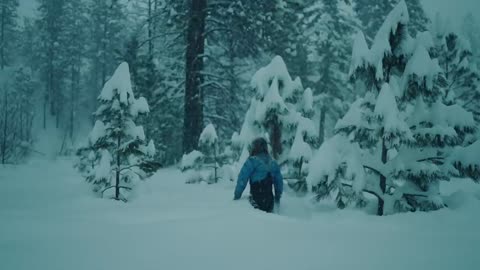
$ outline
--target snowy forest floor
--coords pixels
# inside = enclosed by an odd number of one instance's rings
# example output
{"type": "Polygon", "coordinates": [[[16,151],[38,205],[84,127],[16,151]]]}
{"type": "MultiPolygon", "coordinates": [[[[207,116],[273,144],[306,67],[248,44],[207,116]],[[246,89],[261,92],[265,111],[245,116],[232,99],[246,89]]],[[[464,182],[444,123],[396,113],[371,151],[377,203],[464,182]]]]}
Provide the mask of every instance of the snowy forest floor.
{"type": "Polygon", "coordinates": [[[234,183],[224,183],[213,185],[185,185],[182,173],[174,169],[163,169],[138,189],[138,198],[126,204],[92,197],[89,187],[75,171],[70,160],[32,161],[28,165],[0,167],[0,269],[11,270],[36,269],[55,270],[192,269],[212,270],[259,269],[291,270],[312,269],[367,269],[371,270],[418,269],[480,269],[480,187],[462,180],[446,184],[441,188],[452,208],[430,213],[412,213],[381,217],[371,216],[357,210],[336,210],[328,203],[322,203],[314,207],[305,199],[286,194],[283,200],[280,214],[265,214],[252,209],[246,200],[232,201],[234,183]]]}

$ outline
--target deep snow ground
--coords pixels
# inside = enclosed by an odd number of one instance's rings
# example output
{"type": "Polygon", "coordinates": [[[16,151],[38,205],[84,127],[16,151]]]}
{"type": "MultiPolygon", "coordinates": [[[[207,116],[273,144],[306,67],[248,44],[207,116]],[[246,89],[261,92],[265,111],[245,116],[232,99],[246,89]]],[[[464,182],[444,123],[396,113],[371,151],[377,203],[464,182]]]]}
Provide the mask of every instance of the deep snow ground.
{"type": "Polygon", "coordinates": [[[0,167],[0,270],[78,270],[113,269],[117,270],[170,269],[227,269],[297,270],[306,269],[389,269],[436,269],[480,269],[480,187],[467,182],[448,183],[442,187],[446,195],[461,189],[447,199],[452,208],[430,213],[413,213],[381,217],[370,216],[355,210],[337,211],[327,204],[311,207],[307,200],[286,195],[283,201],[280,215],[266,214],[251,209],[246,200],[232,201],[233,183],[226,183],[210,186],[184,184],[181,173],[174,169],[163,169],[139,189],[137,199],[127,204],[92,197],[88,187],[72,168],[69,160],[33,161],[28,165],[0,167]]]}

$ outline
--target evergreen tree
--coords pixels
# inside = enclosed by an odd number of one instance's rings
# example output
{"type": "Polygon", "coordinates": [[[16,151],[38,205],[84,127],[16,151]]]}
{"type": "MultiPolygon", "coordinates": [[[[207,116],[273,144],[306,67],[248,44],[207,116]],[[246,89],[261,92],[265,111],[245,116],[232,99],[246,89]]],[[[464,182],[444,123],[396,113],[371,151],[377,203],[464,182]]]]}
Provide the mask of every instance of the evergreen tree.
{"type": "MultiPolygon", "coordinates": [[[[132,79],[133,90],[149,100],[156,100],[157,96],[156,92],[160,87],[160,81],[163,79],[156,66],[153,61],[153,56],[148,56],[146,48],[139,47],[140,45],[136,36],[133,36],[126,45],[126,49],[123,58],[129,65],[132,79]]],[[[145,123],[143,124],[150,130],[147,134],[148,137],[157,137],[158,133],[158,128],[155,127],[158,125],[157,116],[163,113],[157,106],[155,112],[152,107],[148,119],[143,119],[145,123]]]]}
{"type": "Polygon", "coordinates": [[[311,71],[307,77],[307,82],[314,87],[315,91],[317,112],[320,120],[319,126],[320,144],[324,141],[327,117],[335,123],[346,108],[345,103],[349,103],[353,98],[348,80],[348,73],[350,49],[352,45],[354,33],[358,31],[360,24],[352,7],[343,1],[333,0],[314,1],[306,11],[306,15],[304,21],[305,35],[308,39],[308,66],[311,71]]]}
{"type": "Polygon", "coordinates": [[[194,183],[198,183],[203,181],[209,184],[217,183],[221,177],[221,173],[220,170],[223,164],[226,163],[227,157],[225,154],[221,154],[218,135],[213,124],[208,124],[203,130],[200,136],[198,144],[200,150],[195,150],[187,154],[183,155],[180,165],[180,169],[189,173],[187,177],[187,183],[191,184],[194,183]]]}
{"type": "MultiPolygon", "coordinates": [[[[267,136],[273,157],[283,164],[289,169],[287,178],[291,178],[294,186],[297,182],[304,182],[302,169],[310,159],[312,148],[316,143],[318,136],[311,118],[313,114],[312,90],[304,89],[299,78],[292,80],[281,57],[276,56],[271,63],[257,71],[252,80],[252,85],[255,90],[254,96],[251,100],[251,104],[247,113],[240,133],[235,140],[236,147],[242,149],[241,162],[247,158],[249,145],[255,138],[267,136]]],[[[301,183],[297,185],[302,187],[301,183]]]]}
{"type": "Polygon", "coordinates": [[[432,31],[435,37],[435,46],[434,53],[438,57],[440,65],[444,72],[447,93],[445,95],[446,102],[452,102],[456,99],[466,108],[473,113],[476,120],[480,120],[480,109],[479,105],[480,97],[480,75],[473,57],[473,53],[470,45],[468,41],[454,31],[448,30],[447,22],[443,21],[437,14],[432,31]]]}
{"type": "Polygon", "coordinates": [[[170,0],[165,1],[151,0],[135,1],[129,11],[130,18],[136,18],[130,22],[133,31],[126,42],[122,55],[122,59],[129,63],[134,90],[150,100],[150,113],[148,118],[142,120],[147,132],[147,137],[156,138],[157,158],[167,164],[175,164],[182,155],[182,144],[177,141],[183,136],[183,108],[185,84],[185,33],[187,17],[187,2],[170,0]]]}
{"type": "Polygon", "coordinates": [[[15,55],[15,47],[18,31],[17,19],[18,16],[17,11],[19,4],[18,0],[2,0],[0,7],[0,67],[2,70],[7,66],[11,66],[13,61],[12,56],[15,55]]]}
{"type": "Polygon", "coordinates": [[[420,32],[426,31],[430,21],[425,12],[423,8],[422,4],[420,0],[408,0],[404,2],[406,2],[409,13],[410,22],[409,23],[409,28],[410,34],[415,35],[420,32]]]}
{"type": "Polygon", "coordinates": [[[45,84],[45,89],[43,105],[43,127],[46,128],[46,123],[48,107],[51,115],[55,116],[56,127],[60,128],[60,120],[63,109],[64,99],[63,85],[65,76],[65,71],[63,66],[64,62],[64,54],[62,54],[62,42],[61,38],[64,30],[65,8],[65,0],[38,0],[38,12],[39,16],[36,21],[36,26],[38,33],[38,38],[41,42],[38,51],[37,59],[39,63],[41,81],[45,84]]]}
{"type": "Polygon", "coordinates": [[[378,198],[377,214],[382,215],[399,211],[434,210],[444,206],[439,193],[439,184],[441,180],[448,180],[451,173],[448,167],[442,165],[450,147],[461,145],[466,135],[474,132],[475,126],[472,115],[456,104],[445,105],[443,97],[446,91],[442,86],[442,72],[437,59],[432,59],[428,51],[432,50],[433,42],[420,35],[414,40],[408,33],[409,19],[407,5],[402,0],[388,16],[376,36],[370,50],[362,33],[357,36],[353,50],[352,68],[353,75],[367,90],[365,97],[356,101],[344,117],[336,125],[337,136],[320,149],[317,157],[313,162],[315,170],[308,176],[319,198],[330,195],[334,190],[338,191],[336,200],[340,208],[352,203],[364,205],[363,191],[373,194],[378,198]],[[331,161],[324,161],[326,155],[331,161]]]}
{"type": "MultiPolygon", "coordinates": [[[[383,23],[388,13],[400,1],[396,0],[355,0],[355,9],[364,27],[364,32],[367,38],[367,41],[372,41],[377,31],[383,23]]],[[[407,0],[406,3],[409,9],[410,23],[410,30],[411,34],[415,34],[420,31],[425,31],[429,21],[419,0],[407,0]]]]}
{"type": "Polygon", "coordinates": [[[38,61],[37,57],[39,54],[40,40],[34,18],[23,18],[23,26],[20,33],[20,41],[19,47],[20,55],[19,60],[24,66],[28,67],[31,71],[37,75],[36,71],[40,65],[40,61],[38,61]]]}
{"type": "Polygon", "coordinates": [[[23,161],[31,153],[33,140],[32,128],[34,116],[34,102],[33,97],[35,86],[29,73],[21,67],[13,71],[3,71],[2,76],[13,78],[10,80],[4,80],[0,88],[2,92],[0,96],[0,162],[1,164],[12,163],[17,163],[23,161]]]}
{"type": "Polygon", "coordinates": [[[243,89],[247,87],[249,82],[245,78],[250,77],[249,71],[255,63],[254,59],[261,56],[259,44],[264,44],[259,29],[260,20],[257,8],[261,7],[261,3],[257,1],[243,1],[217,2],[210,4],[211,12],[207,16],[206,33],[207,41],[205,52],[205,68],[204,77],[205,81],[201,88],[205,99],[205,118],[209,121],[217,123],[218,136],[224,141],[229,138],[232,134],[241,124],[243,113],[248,106],[243,89]]]}
{"type": "Polygon", "coordinates": [[[159,26],[159,17],[163,16],[161,3],[157,0],[146,0],[133,3],[133,14],[132,11],[128,15],[135,15],[135,21],[128,23],[134,25],[134,32],[127,40],[123,56],[123,58],[129,65],[132,76],[133,89],[149,100],[153,100],[155,91],[159,88],[159,83],[162,79],[155,62],[158,54],[155,49],[158,42],[156,42],[159,37],[156,36],[156,32],[159,26]]]}
{"type": "Polygon", "coordinates": [[[221,43],[215,44],[209,43],[206,49],[205,69],[204,70],[205,81],[202,85],[202,93],[204,93],[204,102],[205,106],[204,110],[206,121],[214,122],[218,123],[218,136],[224,140],[229,138],[232,134],[241,124],[243,113],[247,105],[244,90],[248,83],[243,76],[246,72],[247,61],[236,56],[230,49],[225,47],[232,44],[224,44],[222,40],[221,43]]]}
{"type": "Polygon", "coordinates": [[[72,0],[65,0],[65,12],[64,31],[61,37],[61,48],[64,55],[63,65],[65,69],[65,86],[68,90],[65,95],[67,111],[64,112],[67,116],[65,120],[65,133],[72,144],[75,138],[75,134],[77,130],[76,124],[80,120],[79,116],[80,106],[84,100],[89,100],[91,99],[80,90],[85,86],[82,83],[83,78],[82,70],[85,66],[86,55],[88,47],[86,43],[81,41],[88,40],[88,34],[87,30],[84,26],[88,24],[87,15],[87,7],[84,1],[72,0]]]}
{"type": "Polygon", "coordinates": [[[89,93],[82,93],[83,73],[86,66],[86,53],[89,45],[88,32],[84,26],[88,24],[87,5],[86,1],[60,0],[38,0],[38,16],[33,24],[25,19],[24,31],[25,51],[29,50],[34,53],[25,52],[26,62],[31,61],[32,69],[39,69],[39,77],[44,85],[45,91],[43,98],[43,127],[47,129],[47,119],[49,114],[55,118],[55,127],[65,133],[60,153],[67,153],[74,141],[74,136],[76,129],[76,124],[82,120],[80,115],[85,115],[93,110],[92,108],[81,113],[80,108],[91,100],[89,93]]]}
{"type": "Polygon", "coordinates": [[[92,91],[90,105],[93,106],[90,110],[94,110],[99,89],[104,85],[108,77],[119,63],[120,53],[122,50],[126,36],[126,30],[124,10],[124,2],[116,0],[89,0],[87,12],[90,23],[90,38],[88,44],[90,45],[88,55],[90,65],[89,76],[89,87],[92,91]]]}
{"type": "Polygon", "coordinates": [[[78,150],[77,155],[81,158],[78,167],[86,173],[87,181],[94,185],[94,190],[103,196],[105,192],[111,189],[115,191],[112,197],[117,200],[127,201],[128,197],[124,191],[130,191],[137,183],[152,174],[159,167],[153,160],[155,148],[152,140],[147,145],[143,126],[138,126],[134,123],[138,116],[149,112],[147,101],[143,97],[135,99],[132,88],[128,64],[123,62],[117,69],[109,81],[107,81],[99,97],[100,106],[95,114],[97,119],[88,139],[88,145],[78,150]]]}
{"type": "Polygon", "coordinates": [[[18,112],[15,118],[17,122],[17,132],[16,130],[17,137],[21,142],[21,147],[25,154],[31,150],[31,147],[35,139],[32,133],[33,122],[35,118],[35,108],[36,100],[35,100],[37,84],[34,80],[31,75],[32,72],[26,68],[21,67],[15,70],[14,78],[12,84],[12,89],[15,90],[17,107],[18,112]]]}
{"type": "Polygon", "coordinates": [[[304,16],[304,10],[307,6],[307,1],[287,0],[281,0],[274,3],[269,2],[265,2],[262,7],[261,28],[258,30],[264,33],[263,39],[264,41],[262,46],[267,53],[271,56],[280,55],[289,67],[292,74],[299,77],[305,81],[304,75],[307,74],[305,64],[307,61],[307,53],[305,45],[306,39],[302,32],[301,23],[304,16]]]}

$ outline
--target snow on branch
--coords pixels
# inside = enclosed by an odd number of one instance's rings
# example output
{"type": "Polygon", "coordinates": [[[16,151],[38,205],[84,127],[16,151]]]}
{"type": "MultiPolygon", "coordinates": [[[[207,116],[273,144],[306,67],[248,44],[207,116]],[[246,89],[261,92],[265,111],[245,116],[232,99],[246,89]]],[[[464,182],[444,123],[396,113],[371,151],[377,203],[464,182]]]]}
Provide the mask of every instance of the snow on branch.
{"type": "Polygon", "coordinates": [[[307,180],[312,187],[318,185],[323,179],[327,179],[329,185],[333,181],[339,181],[338,176],[338,170],[343,167],[345,167],[346,171],[344,175],[345,178],[353,181],[353,186],[355,191],[360,192],[365,185],[365,174],[359,147],[357,143],[352,143],[345,137],[338,135],[325,142],[315,154],[312,159],[311,163],[316,165],[311,167],[307,180]]]}
{"type": "Polygon", "coordinates": [[[108,101],[112,100],[115,94],[118,94],[120,97],[120,102],[127,105],[128,99],[133,97],[132,85],[131,82],[129,68],[128,64],[124,61],[116,70],[112,76],[105,84],[103,88],[99,97],[100,100],[108,101]]]}
{"type": "Polygon", "coordinates": [[[211,124],[208,124],[202,132],[199,139],[199,145],[205,145],[212,146],[216,144],[218,140],[218,137],[214,126],[210,123],[211,124]]]}
{"type": "Polygon", "coordinates": [[[476,141],[476,142],[468,146],[464,147],[458,147],[454,149],[454,150],[448,158],[447,161],[452,164],[458,170],[458,174],[462,176],[467,176],[472,178],[478,182],[480,179],[480,141],[476,141]]]}
{"type": "Polygon", "coordinates": [[[363,32],[360,32],[355,35],[353,46],[351,62],[349,74],[349,76],[352,76],[357,69],[366,67],[367,66],[371,63],[370,60],[370,52],[364,35],[363,32]]]}

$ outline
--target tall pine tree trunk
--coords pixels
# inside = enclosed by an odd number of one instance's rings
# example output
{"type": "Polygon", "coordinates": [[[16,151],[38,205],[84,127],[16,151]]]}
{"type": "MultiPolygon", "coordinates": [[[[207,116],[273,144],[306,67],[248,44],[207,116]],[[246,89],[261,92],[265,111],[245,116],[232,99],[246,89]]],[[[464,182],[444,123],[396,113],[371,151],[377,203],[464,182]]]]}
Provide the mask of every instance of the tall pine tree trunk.
{"type": "Polygon", "coordinates": [[[120,146],[121,141],[120,136],[118,136],[117,141],[117,159],[116,164],[117,162],[116,174],[115,193],[115,198],[116,200],[120,200],[120,160],[121,162],[120,158],[121,148],[120,150],[121,144],[120,146]]]}
{"type": "Polygon", "coordinates": [[[108,31],[107,20],[108,16],[107,11],[105,11],[103,25],[103,38],[101,41],[102,58],[101,69],[101,84],[100,88],[104,86],[106,82],[107,72],[107,57],[106,53],[107,47],[107,35],[108,31]]]}
{"type": "Polygon", "coordinates": [[[4,99],[3,110],[4,108],[3,115],[4,120],[3,123],[3,130],[2,149],[2,164],[5,164],[6,162],[6,155],[7,139],[7,135],[8,115],[8,107],[7,109],[8,102],[7,97],[8,99],[7,89],[5,89],[4,92],[4,99]]]}
{"type": "Polygon", "coordinates": [[[44,95],[43,114],[43,129],[46,130],[46,119],[47,115],[48,99],[48,93],[49,89],[48,84],[48,80],[46,83],[46,87],[44,95]]]}
{"type": "Polygon", "coordinates": [[[53,81],[54,79],[55,102],[56,122],[56,129],[60,128],[60,124],[63,111],[63,104],[64,100],[63,95],[60,89],[61,88],[60,81],[58,77],[58,74],[54,73],[55,77],[54,75],[53,81]]]}
{"type": "MultiPolygon", "coordinates": [[[[102,86],[99,86],[100,77],[99,79],[100,69],[99,71],[100,64],[99,60],[96,56],[94,59],[94,64],[93,73],[94,71],[93,78],[93,94],[90,95],[91,99],[91,105],[92,103],[91,111],[94,112],[96,107],[97,107],[97,99],[98,93],[101,89],[102,86]]],[[[91,120],[93,126],[95,122],[95,118],[92,113],[91,120]]],[[[96,46],[97,50],[100,46],[97,42],[96,46]]]]}
{"type": "Polygon", "coordinates": [[[148,54],[149,58],[152,57],[153,53],[153,24],[154,26],[153,21],[154,19],[152,15],[153,15],[153,5],[152,1],[154,0],[148,0],[148,54]]]}
{"type": "Polygon", "coordinates": [[[2,8],[1,27],[0,47],[0,51],[1,69],[3,70],[5,66],[5,44],[6,40],[5,37],[6,11],[6,4],[3,4],[2,8]]]}
{"type": "MultiPolygon", "coordinates": [[[[378,198],[378,202],[377,215],[379,216],[383,216],[384,214],[384,207],[385,203],[384,198],[378,198]]],[[[386,192],[386,178],[383,174],[381,175],[380,176],[380,181],[379,183],[381,191],[381,196],[384,196],[386,192]]],[[[382,139],[382,147],[381,160],[384,165],[387,161],[387,155],[388,151],[385,145],[385,141],[386,140],[382,139]]]]}
{"type": "Polygon", "coordinates": [[[186,84],[184,102],[184,111],[185,109],[184,121],[183,152],[187,153],[197,148],[197,143],[203,128],[203,96],[201,92],[201,85],[203,81],[203,75],[201,74],[204,65],[203,58],[205,43],[205,24],[207,0],[195,0],[190,3],[189,19],[187,33],[186,69],[186,84]]]}
{"type": "Polygon", "coordinates": [[[153,33],[154,35],[157,34],[158,20],[158,16],[159,4],[159,0],[153,0],[153,22],[152,20],[153,26],[153,33]]]}
{"type": "Polygon", "coordinates": [[[70,141],[73,141],[74,125],[74,113],[75,105],[74,107],[75,101],[74,102],[75,96],[75,67],[73,64],[71,67],[71,84],[70,103],[70,119],[69,131],[69,135],[70,141]]]}
{"type": "Polygon", "coordinates": [[[326,114],[326,110],[325,106],[322,106],[320,110],[320,114],[319,131],[319,145],[322,145],[325,139],[325,126],[326,114]]]}
{"type": "Polygon", "coordinates": [[[55,110],[54,102],[55,96],[54,98],[53,81],[53,46],[52,42],[50,42],[48,52],[48,67],[47,74],[49,98],[50,106],[50,114],[54,116],[55,110]]]}

